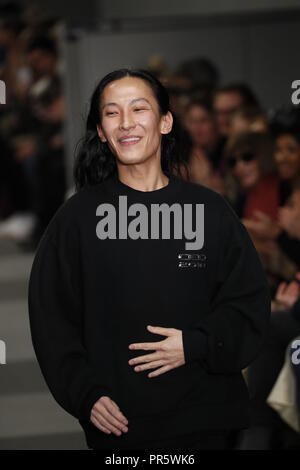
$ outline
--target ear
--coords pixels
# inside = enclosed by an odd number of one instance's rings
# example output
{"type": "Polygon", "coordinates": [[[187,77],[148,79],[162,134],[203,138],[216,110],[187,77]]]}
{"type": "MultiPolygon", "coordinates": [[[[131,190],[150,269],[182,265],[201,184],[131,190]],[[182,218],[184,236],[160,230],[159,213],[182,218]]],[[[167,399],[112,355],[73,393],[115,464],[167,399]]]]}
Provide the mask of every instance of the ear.
{"type": "Polygon", "coordinates": [[[167,134],[171,132],[173,124],[173,117],[170,111],[169,110],[167,114],[162,116],[161,123],[161,133],[163,134],[167,134]]]}
{"type": "Polygon", "coordinates": [[[101,125],[97,125],[97,132],[100,139],[104,144],[107,140],[104,135],[102,128],[99,126],[101,125]]]}

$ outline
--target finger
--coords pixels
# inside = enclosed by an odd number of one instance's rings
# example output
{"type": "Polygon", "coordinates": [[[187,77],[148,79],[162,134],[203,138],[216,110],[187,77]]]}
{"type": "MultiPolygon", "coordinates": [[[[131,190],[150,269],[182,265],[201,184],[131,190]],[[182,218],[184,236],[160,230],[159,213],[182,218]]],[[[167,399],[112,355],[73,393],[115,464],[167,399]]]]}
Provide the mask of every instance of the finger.
{"type": "Polygon", "coordinates": [[[104,426],[98,421],[96,417],[92,415],[90,419],[91,422],[100,430],[107,434],[111,434],[111,431],[104,426]]]}
{"type": "Polygon", "coordinates": [[[115,427],[123,431],[126,427],[125,423],[123,422],[123,418],[120,419],[120,411],[116,410],[113,405],[110,405],[114,408],[108,410],[104,408],[99,412],[104,419],[109,423],[115,427]],[[114,414],[115,412],[118,416],[117,418],[114,414]]]}
{"type": "Polygon", "coordinates": [[[170,336],[174,334],[175,330],[174,328],[168,328],[156,326],[148,325],[147,328],[152,332],[155,334],[159,334],[165,336],[170,336]]]}
{"type": "Polygon", "coordinates": [[[148,374],[149,379],[150,378],[158,376],[168,371],[173,368],[173,367],[169,365],[166,365],[148,374]]]}
{"type": "Polygon", "coordinates": [[[163,348],[163,344],[162,344],[165,340],[156,342],[148,343],[134,343],[129,345],[129,349],[133,350],[160,350],[163,348]]]}
{"type": "Polygon", "coordinates": [[[286,284],[287,286],[286,282],[281,282],[278,287],[277,289],[276,296],[281,295],[283,294],[286,288],[286,284]]]}
{"type": "Polygon", "coordinates": [[[134,365],[145,362],[149,362],[155,360],[161,359],[161,353],[160,353],[154,352],[156,353],[146,354],[148,355],[143,355],[133,358],[128,361],[129,365],[134,365]]]}
{"type": "Polygon", "coordinates": [[[287,294],[294,294],[298,293],[299,289],[299,286],[297,282],[296,281],[292,281],[287,288],[286,293],[287,294]]]}
{"type": "Polygon", "coordinates": [[[165,361],[161,360],[160,361],[156,361],[149,363],[141,365],[134,367],[134,369],[137,373],[138,372],[150,369],[164,365],[165,365],[165,361]]]}
{"type": "Polygon", "coordinates": [[[111,399],[111,403],[107,403],[107,408],[110,413],[118,420],[124,424],[128,424],[128,421],[124,415],[120,410],[118,406],[117,405],[117,409],[115,406],[116,404],[111,399]]]}
{"type": "MultiPolygon", "coordinates": [[[[92,416],[94,416],[102,426],[104,426],[115,434],[118,435],[122,434],[121,433],[120,424],[117,420],[114,421],[117,421],[118,425],[115,425],[112,421],[112,417],[109,413],[104,410],[100,413],[101,412],[94,410],[96,411],[92,411],[92,416]]],[[[122,427],[124,426],[123,424],[122,427]]]]}

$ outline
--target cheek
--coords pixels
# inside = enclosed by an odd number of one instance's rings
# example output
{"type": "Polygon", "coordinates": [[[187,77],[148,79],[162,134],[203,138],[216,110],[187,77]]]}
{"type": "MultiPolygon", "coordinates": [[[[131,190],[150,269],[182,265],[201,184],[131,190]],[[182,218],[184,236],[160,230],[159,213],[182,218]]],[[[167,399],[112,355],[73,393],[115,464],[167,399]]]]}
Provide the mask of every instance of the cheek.
{"type": "Polygon", "coordinates": [[[283,159],[282,163],[286,164],[284,165],[287,166],[288,166],[290,170],[294,170],[298,168],[299,166],[299,161],[298,156],[294,155],[291,155],[287,158],[283,159]]]}
{"type": "Polygon", "coordinates": [[[141,116],[139,120],[139,124],[148,132],[150,133],[154,133],[157,131],[159,131],[158,123],[156,122],[149,116],[143,115],[145,116],[141,116]]]}
{"type": "Polygon", "coordinates": [[[212,124],[208,123],[203,126],[203,132],[208,136],[212,136],[214,133],[214,126],[212,124]]]}
{"type": "Polygon", "coordinates": [[[255,162],[253,162],[250,167],[251,174],[252,173],[256,175],[259,175],[260,173],[260,169],[257,163],[255,162]]]}
{"type": "Polygon", "coordinates": [[[299,169],[300,167],[300,154],[298,153],[296,153],[293,157],[292,162],[293,160],[293,165],[294,167],[299,169]]]}
{"type": "Polygon", "coordinates": [[[116,138],[114,137],[117,127],[118,127],[116,122],[104,122],[102,125],[102,127],[104,135],[108,141],[112,142],[116,140],[116,138]]]}

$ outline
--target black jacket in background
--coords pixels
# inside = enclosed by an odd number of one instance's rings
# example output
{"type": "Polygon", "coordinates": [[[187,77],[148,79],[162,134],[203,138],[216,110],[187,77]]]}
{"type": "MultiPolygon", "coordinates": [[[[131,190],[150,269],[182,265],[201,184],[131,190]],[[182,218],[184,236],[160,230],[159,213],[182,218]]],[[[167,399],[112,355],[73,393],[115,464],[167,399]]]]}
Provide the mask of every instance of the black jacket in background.
{"type": "MultiPolygon", "coordinates": [[[[136,442],[173,437],[206,429],[226,429],[247,427],[249,399],[248,391],[241,372],[258,354],[262,346],[269,321],[271,300],[267,280],[258,256],[247,231],[225,199],[217,193],[201,185],[180,180],[172,175],[168,185],[158,190],[147,192],[136,190],[126,185],[115,176],[98,185],[80,190],[65,202],[55,214],[39,244],[30,275],[28,304],[33,345],[44,377],[55,399],[69,413],[79,419],[86,435],[88,446],[100,448],[129,448],[136,442]],[[173,238],[173,217],[169,238],[131,239],[99,239],[95,229],[101,219],[96,212],[100,204],[108,203],[114,206],[118,215],[120,195],[127,196],[128,208],[137,203],[145,204],[150,214],[152,204],[180,204],[183,212],[184,205],[204,204],[204,246],[198,250],[187,250],[184,229],[182,238],[173,238]],[[186,364],[153,378],[147,376],[150,370],[136,372],[128,363],[129,359],[145,354],[149,351],[127,349],[130,343],[162,341],[166,337],[152,334],[145,328],[149,325],[181,329],[186,364]],[[92,405],[104,394],[113,399],[128,420],[128,432],[119,436],[104,434],[89,421],[92,405]],[[179,255],[190,256],[182,267],[179,255]]],[[[149,234],[151,221],[149,216],[149,234]]]]}

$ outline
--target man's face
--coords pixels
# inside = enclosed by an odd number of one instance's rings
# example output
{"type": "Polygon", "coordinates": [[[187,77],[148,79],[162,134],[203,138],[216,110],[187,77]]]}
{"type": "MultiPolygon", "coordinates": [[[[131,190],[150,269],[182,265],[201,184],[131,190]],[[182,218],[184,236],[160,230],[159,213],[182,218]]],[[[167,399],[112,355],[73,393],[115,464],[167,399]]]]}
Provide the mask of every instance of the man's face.
{"type": "Polygon", "coordinates": [[[222,136],[226,137],[229,135],[231,126],[231,121],[234,114],[237,111],[242,107],[243,103],[242,96],[237,92],[220,92],[216,94],[214,101],[214,109],[216,117],[219,132],[222,136]]]}
{"type": "Polygon", "coordinates": [[[172,117],[171,113],[161,117],[158,104],[150,86],[144,80],[134,77],[125,77],[108,84],[104,89],[100,105],[101,123],[98,127],[98,134],[102,142],[107,142],[112,152],[116,157],[119,162],[126,165],[131,164],[139,164],[153,158],[160,158],[162,134],[166,134],[171,131],[172,125],[172,117]]]}

